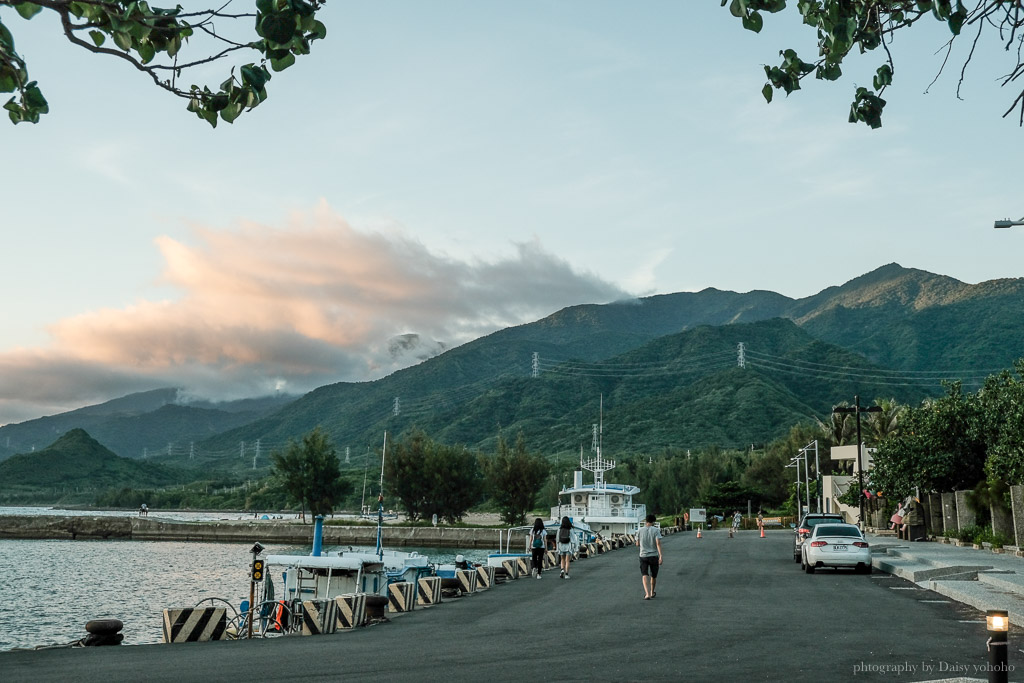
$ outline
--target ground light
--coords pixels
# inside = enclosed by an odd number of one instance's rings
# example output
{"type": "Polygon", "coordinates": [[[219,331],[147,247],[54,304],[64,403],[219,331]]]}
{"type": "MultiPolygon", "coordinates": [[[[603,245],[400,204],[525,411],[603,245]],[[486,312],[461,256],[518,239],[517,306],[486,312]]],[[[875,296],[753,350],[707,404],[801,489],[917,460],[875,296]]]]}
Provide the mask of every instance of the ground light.
{"type": "Polygon", "coordinates": [[[1007,610],[987,610],[986,615],[986,626],[989,637],[986,644],[988,650],[989,666],[989,674],[988,679],[990,683],[1008,683],[1008,648],[1007,637],[1009,625],[1008,614],[1007,610]]]}

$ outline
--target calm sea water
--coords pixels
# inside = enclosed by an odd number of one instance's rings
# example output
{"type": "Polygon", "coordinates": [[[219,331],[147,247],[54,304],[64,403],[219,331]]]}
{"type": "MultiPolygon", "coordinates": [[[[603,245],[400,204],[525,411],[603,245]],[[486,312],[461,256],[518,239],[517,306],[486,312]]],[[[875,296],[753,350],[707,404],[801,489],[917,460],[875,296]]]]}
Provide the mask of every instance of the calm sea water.
{"type": "MultiPolygon", "coordinates": [[[[190,607],[210,596],[225,599],[236,607],[249,593],[250,544],[224,544],[181,542],[125,541],[5,540],[0,542],[0,625],[0,651],[69,643],[85,636],[84,623],[95,618],[116,618],[124,622],[124,644],[159,643],[162,637],[162,613],[165,608],[190,607]]],[[[400,548],[427,555],[433,563],[453,562],[456,549],[400,548]]],[[[308,554],[309,547],[270,545],[266,549],[273,554],[308,554]]],[[[179,513],[158,516],[169,518],[197,520],[202,513],[179,513]]],[[[462,551],[468,559],[480,561],[488,551],[462,551]]],[[[25,508],[0,508],[0,514],[19,514],[11,511],[25,508]]],[[[33,514],[64,514],[52,509],[28,508],[47,511],[33,514]]],[[[213,513],[204,519],[225,519],[224,513],[213,513]]],[[[68,511],[72,515],[98,515],[104,513],[68,511]]],[[[324,550],[335,550],[334,546],[324,546],[324,550]]]]}

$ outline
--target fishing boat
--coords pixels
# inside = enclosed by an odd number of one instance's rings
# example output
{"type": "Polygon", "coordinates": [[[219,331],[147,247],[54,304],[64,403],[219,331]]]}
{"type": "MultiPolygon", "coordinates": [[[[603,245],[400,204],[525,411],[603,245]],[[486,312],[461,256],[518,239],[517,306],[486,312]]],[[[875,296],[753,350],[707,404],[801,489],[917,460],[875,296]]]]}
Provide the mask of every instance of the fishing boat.
{"type": "Polygon", "coordinates": [[[644,523],[647,507],[643,504],[633,504],[633,497],[641,492],[637,486],[619,483],[612,484],[605,481],[604,474],[616,466],[615,462],[604,458],[602,453],[603,431],[603,400],[602,396],[599,423],[593,426],[592,458],[585,460],[581,446],[579,469],[574,472],[573,486],[562,489],[559,493],[559,504],[551,508],[552,521],[567,516],[576,523],[587,526],[593,533],[605,538],[620,534],[634,534],[644,523]],[[593,483],[584,484],[584,470],[593,473],[593,483]]]}

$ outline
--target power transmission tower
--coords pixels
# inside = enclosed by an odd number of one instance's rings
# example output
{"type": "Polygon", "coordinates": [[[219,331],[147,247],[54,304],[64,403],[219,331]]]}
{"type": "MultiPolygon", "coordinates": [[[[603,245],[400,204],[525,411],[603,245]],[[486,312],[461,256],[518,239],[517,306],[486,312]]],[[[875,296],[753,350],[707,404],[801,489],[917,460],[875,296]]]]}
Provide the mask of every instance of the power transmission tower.
{"type": "Polygon", "coordinates": [[[190,461],[194,459],[194,442],[190,442],[190,446],[189,459],[190,461]]]}
{"type": "Polygon", "coordinates": [[[532,378],[537,378],[539,375],[539,352],[533,352],[532,357],[532,369],[531,374],[532,378]]]}
{"type": "Polygon", "coordinates": [[[393,416],[399,416],[400,412],[400,398],[395,396],[393,403],[393,416]]]}
{"type": "Polygon", "coordinates": [[[738,366],[741,368],[745,368],[745,346],[743,342],[738,342],[738,366]]]}
{"type": "Polygon", "coordinates": [[[350,464],[350,448],[346,445],[345,452],[345,464],[350,464]]]}
{"type": "Polygon", "coordinates": [[[240,445],[240,459],[244,460],[245,448],[245,442],[241,440],[240,445]]]}

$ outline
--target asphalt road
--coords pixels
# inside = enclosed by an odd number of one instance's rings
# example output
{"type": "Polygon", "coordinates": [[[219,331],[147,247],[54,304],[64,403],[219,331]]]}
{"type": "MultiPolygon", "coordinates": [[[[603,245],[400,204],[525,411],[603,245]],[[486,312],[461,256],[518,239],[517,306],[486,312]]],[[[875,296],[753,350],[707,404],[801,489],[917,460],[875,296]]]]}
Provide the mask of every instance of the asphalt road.
{"type": "MultiPolygon", "coordinates": [[[[690,532],[663,539],[665,555],[655,600],[644,601],[635,548],[626,548],[574,563],[571,580],[558,580],[557,573],[547,572],[542,580],[524,578],[466,598],[395,617],[388,623],[329,636],[209,643],[90,648],[0,653],[0,681],[294,681],[491,681],[551,679],[561,681],[919,681],[969,677],[986,680],[985,630],[983,614],[891,575],[825,571],[806,576],[792,560],[790,532],[743,532],[731,540],[724,530],[696,539],[690,532]]],[[[1010,665],[1020,655],[1011,631],[1010,665]]],[[[1009,680],[1024,679],[1015,669],[1009,680]]]]}

